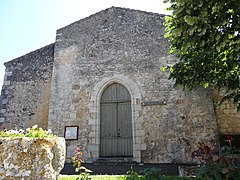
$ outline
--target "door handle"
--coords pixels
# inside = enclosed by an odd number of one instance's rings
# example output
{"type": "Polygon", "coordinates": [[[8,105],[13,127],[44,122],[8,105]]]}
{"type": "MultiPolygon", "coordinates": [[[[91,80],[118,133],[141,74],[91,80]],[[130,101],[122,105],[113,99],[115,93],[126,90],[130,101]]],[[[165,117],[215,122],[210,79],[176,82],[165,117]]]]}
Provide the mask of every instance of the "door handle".
{"type": "Polygon", "coordinates": [[[119,128],[118,131],[117,136],[120,137],[121,137],[120,130],[119,128]]]}

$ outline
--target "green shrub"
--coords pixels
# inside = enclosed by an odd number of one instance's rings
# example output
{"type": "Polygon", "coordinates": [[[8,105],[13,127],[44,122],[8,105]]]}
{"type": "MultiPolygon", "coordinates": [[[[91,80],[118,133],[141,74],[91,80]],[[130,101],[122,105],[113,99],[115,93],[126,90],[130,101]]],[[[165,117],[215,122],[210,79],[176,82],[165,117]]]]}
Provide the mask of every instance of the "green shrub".
{"type": "Polygon", "coordinates": [[[232,152],[236,150],[229,146],[220,147],[222,148],[218,149],[220,148],[212,148],[208,146],[203,143],[199,143],[199,148],[192,153],[192,157],[197,158],[201,164],[200,168],[198,170],[198,176],[202,177],[203,179],[212,180],[239,180],[240,178],[240,161],[239,156],[236,155],[232,152]]]}
{"type": "Polygon", "coordinates": [[[144,176],[143,174],[144,179],[148,180],[147,179],[151,180],[149,179],[154,180],[161,180],[162,178],[160,177],[160,173],[161,169],[153,167],[151,168],[147,168],[143,170],[143,172],[144,176]]]}
{"type": "Polygon", "coordinates": [[[43,130],[43,129],[38,127],[38,125],[35,125],[30,128],[28,128],[25,130],[19,129],[21,130],[4,130],[0,131],[0,138],[15,137],[21,137],[38,138],[50,138],[57,137],[51,133],[51,130],[43,130]]]}

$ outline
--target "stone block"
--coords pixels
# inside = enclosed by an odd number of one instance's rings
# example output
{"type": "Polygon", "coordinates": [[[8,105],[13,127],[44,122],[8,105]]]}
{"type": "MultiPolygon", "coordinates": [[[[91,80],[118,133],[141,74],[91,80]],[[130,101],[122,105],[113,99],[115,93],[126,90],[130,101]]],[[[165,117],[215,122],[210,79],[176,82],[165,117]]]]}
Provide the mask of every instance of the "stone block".
{"type": "Polygon", "coordinates": [[[96,136],[96,132],[90,132],[89,134],[89,138],[94,138],[96,136]]]}
{"type": "Polygon", "coordinates": [[[138,111],[142,110],[142,106],[140,105],[135,105],[135,109],[133,110],[138,111]]]}
{"type": "Polygon", "coordinates": [[[133,161],[140,163],[141,161],[141,157],[133,157],[133,161]]]}
{"type": "Polygon", "coordinates": [[[4,81],[3,85],[7,86],[11,85],[11,82],[9,81],[4,81]]]}
{"type": "Polygon", "coordinates": [[[0,154],[0,162],[4,162],[3,163],[0,170],[0,179],[34,179],[39,180],[41,179],[56,180],[60,172],[64,165],[65,161],[65,138],[50,138],[46,139],[30,138],[23,138],[0,138],[1,143],[0,146],[1,151],[0,154]]]}
{"type": "Polygon", "coordinates": [[[2,101],[2,105],[4,105],[8,103],[8,100],[7,99],[3,99],[2,101]]]}
{"type": "Polygon", "coordinates": [[[10,71],[6,72],[5,71],[5,76],[11,76],[12,74],[12,72],[10,71]]]}
{"type": "Polygon", "coordinates": [[[142,130],[143,128],[142,129],[142,124],[140,123],[135,123],[135,129],[138,130],[142,130]]]}
{"type": "Polygon", "coordinates": [[[140,144],[141,144],[142,140],[142,137],[135,137],[135,142],[133,143],[140,144]]]}
{"type": "Polygon", "coordinates": [[[97,109],[98,108],[93,106],[89,108],[89,112],[92,113],[96,113],[97,109]]]}
{"type": "Polygon", "coordinates": [[[97,113],[89,113],[90,118],[92,119],[96,119],[97,117],[97,113]]]}
{"type": "Polygon", "coordinates": [[[0,118],[0,123],[3,123],[5,119],[6,118],[0,118]]]}
{"type": "Polygon", "coordinates": [[[143,130],[136,130],[136,134],[134,134],[138,137],[141,137],[145,135],[145,131],[143,130]]]}
{"type": "Polygon", "coordinates": [[[135,158],[140,158],[141,160],[141,151],[139,150],[137,150],[133,152],[134,159],[135,158]]]}
{"type": "Polygon", "coordinates": [[[88,122],[89,125],[95,125],[97,120],[95,119],[90,119],[88,122]]]}
{"type": "Polygon", "coordinates": [[[76,119],[76,112],[75,114],[74,112],[70,114],[70,119],[74,119],[72,120],[76,119]]]}
{"type": "Polygon", "coordinates": [[[143,143],[141,145],[141,150],[146,150],[146,145],[147,144],[143,143]]]}
{"type": "Polygon", "coordinates": [[[141,149],[141,145],[139,144],[133,144],[133,147],[134,151],[140,151],[141,149]]]}

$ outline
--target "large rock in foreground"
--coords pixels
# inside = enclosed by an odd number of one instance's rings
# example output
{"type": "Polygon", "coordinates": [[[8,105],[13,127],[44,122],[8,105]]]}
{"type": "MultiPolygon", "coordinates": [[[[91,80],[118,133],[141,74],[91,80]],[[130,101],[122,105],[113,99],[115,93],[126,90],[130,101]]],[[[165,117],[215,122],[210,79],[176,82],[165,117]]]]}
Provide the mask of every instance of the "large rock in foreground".
{"type": "Polygon", "coordinates": [[[56,180],[60,172],[64,165],[65,159],[65,152],[66,150],[65,139],[59,137],[39,139],[40,138],[30,138],[25,137],[21,138],[0,138],[0,179],[5,179],[9,180],[14,179],[47,180],[56,180]]]}

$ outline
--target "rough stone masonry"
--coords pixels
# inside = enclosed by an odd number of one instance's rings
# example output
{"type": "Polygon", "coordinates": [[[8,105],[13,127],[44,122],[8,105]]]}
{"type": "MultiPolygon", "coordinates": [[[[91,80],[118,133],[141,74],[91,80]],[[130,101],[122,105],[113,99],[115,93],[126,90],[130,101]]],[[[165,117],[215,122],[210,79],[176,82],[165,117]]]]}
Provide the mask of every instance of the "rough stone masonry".
{"type": "Polygon", "coordinates": [[[41,139],[40,138],[24,137],[10,137],[8,138],[0,138],[0,179],[14,180],[18,179],[25,180],[56,180],[60,173],[60,172],[64,165],[65,155],[65,142],[64,138],[57,137],[41,139]]]}
{"type": "Polygon", "coordinates": [[[126,160],[147,163],[192,163],[191,152],[199,141],[203,141],[211,145],[218,145],[218,133],[239,133],[240,127],[239,119],[240,115],[235,109],[230,102],[219,105],[221,94],[210,89],[200,89],[192,92],[184,91],[179,87],[174,87],[174,81],[168,79],[168,72],[161,72],[160,68],[178,61],[177,57],[168,54],[168,40],[164,38],[164,15],[123,8],[112,7],[57,30],[56,39],[54,43],[18,58],[5,63],[6,69],[4,83],[1,94],[0,105],[0,121],[2,128],[25,128],[37,124],[42,127],[52,129],[53,133],[64,137],[65,126],[79,126],[77,137],[67,141],[67,158],[73,156],[74,146],[79,145],[83,152],[86,162],[92,162],[100,159],[115,158],[128,158],[126,160]],[[107,102],[103,100],[102,94],[106,94],[107,102]]]}

